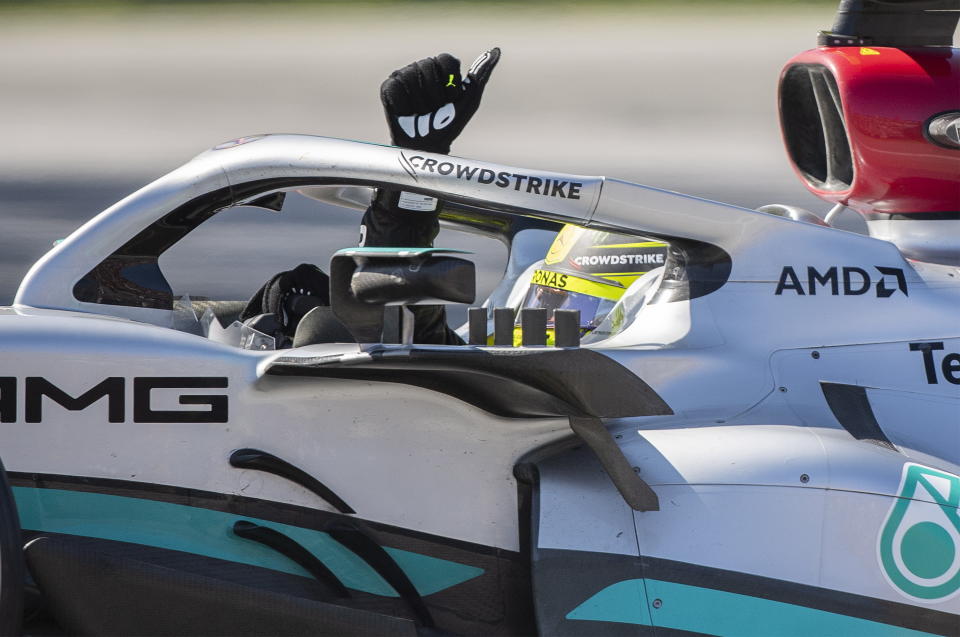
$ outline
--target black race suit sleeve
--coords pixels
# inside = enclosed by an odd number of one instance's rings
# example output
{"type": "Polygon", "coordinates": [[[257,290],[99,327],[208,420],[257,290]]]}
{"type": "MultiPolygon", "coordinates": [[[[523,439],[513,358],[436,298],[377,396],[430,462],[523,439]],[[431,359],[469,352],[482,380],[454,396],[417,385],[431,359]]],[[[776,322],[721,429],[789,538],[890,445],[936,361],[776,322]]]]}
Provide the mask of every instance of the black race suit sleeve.
{"type": "MultiPolygon", "coordinates": [[[[411,211],[399,209],[398,201],[401,192],[380,189],[365,212],[362,220],[361,245],[373,247],[432,247],[439,230],[438,212],[411,211]]],[[[465,342],[447,326],[445,309],[443,305],[429,306],[410,306],[415,316],[414,343],[459,345],[465,342]]]]}

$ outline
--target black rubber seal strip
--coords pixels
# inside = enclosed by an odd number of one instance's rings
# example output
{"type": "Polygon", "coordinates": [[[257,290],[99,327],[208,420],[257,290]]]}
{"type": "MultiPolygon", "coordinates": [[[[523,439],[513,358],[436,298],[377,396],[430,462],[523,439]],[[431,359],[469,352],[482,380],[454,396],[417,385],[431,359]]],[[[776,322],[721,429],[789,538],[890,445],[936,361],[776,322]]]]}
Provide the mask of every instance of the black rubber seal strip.
{"type": "Polygon", "coordinates": [[[864,387],[860,386],[825,382],[821,382],[821,387],[827,403],[838,422],[856,439],[871,443],[895,451],[899,451],[896,447],[886,436],[876,419],[871,407],[864,387]]]}
{"type": "Polygon", "coordinates": [[[335,540],[358,556],[389,584],[411,608],[423,626],[429,628],[434,628],[435,624],[431,614],[418,592],[406,574],[384,548],[366,533],[352,524],[333,523],[324,530],[335,540]]]}
{"type": "Polygon", "coordinates": [[[268,452],[250,448],[235,450],[231,455],[229,461],[234,468],[257,470],[280,476],[305,488],[335,507],[340,512],[346,514],[355,514],[355,510],[323,483],[296,466],[268,452]]]}
{"type": "Polygon", "coordinates": [[[275,550],[296,563],[309,572],[314,578],[330,587],[338,597],[347,598],[352,596],[339,578],[331,571],[315,556],[293,539],[274,529],[243,520],[238,520],[232,527],[233,533],[242,538],[257,542],[275,550]]]}

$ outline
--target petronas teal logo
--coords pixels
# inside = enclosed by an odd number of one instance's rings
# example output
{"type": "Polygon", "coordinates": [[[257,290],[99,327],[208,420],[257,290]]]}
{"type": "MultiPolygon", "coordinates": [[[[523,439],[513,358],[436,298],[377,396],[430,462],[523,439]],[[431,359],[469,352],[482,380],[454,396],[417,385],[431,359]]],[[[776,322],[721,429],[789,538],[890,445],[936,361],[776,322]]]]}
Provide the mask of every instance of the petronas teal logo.
{"type": "Polygon", "coordinates": [[[878,540],[878,553],[883,572],[889,583],[902,594],[916,601],[929,603],[943,601],[960,592],[960,476],[908,462],[904,467],[898,495],[887,516],[878,540]]]}

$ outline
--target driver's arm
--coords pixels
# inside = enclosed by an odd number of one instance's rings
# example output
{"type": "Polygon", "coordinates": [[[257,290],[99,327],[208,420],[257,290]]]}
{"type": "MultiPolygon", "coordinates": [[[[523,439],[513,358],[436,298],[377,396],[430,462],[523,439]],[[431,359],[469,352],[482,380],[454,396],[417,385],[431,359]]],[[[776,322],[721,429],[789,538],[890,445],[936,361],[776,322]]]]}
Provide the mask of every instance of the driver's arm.
{"type": "MultiPolygon", "coordinates": [[[[380,93],[393,144],[404,148],[448,155],[452,143],[467,124],[479,106],[483,90],[500,56],[499,48],[493,48],[476,59],[465,77],[461,77],[459,60],[448,54],[423,59],[395,71],[381,84],[380,93]]],[[[412,193],[380,188],[363,217],[360,233],[360,246],[405,247],[431,247],[439,231],[438,219],[440,204],[437,200],[412,193]]],[[[461,339],[447,327],[444,306],[416,306],[412,308],[416,317],[414,340],[420,343],[461,344],[461,339]]]]}

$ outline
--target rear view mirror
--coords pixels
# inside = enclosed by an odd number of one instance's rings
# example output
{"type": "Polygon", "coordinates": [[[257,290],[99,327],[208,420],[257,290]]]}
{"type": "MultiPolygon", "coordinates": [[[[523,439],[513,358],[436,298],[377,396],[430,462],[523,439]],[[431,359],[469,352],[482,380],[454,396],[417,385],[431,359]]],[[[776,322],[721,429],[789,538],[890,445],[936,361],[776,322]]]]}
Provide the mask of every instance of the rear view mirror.
{"type": "Polygon", "coordinates": [[[350,288],[353,295],[360,302],[378,305],[404,305],[450,303],[473,303],[475,296],[475,265],[471,262],[457,257],[428,255],[422,258],[404,259],[382,258],[368,259],[356,268],[351,278],[350,288]]]}
{"type": "Polygon", "coordinates": [[[330,301],[333,312],[361,344],[381,342],[384,326],[384,306],[453,303],[472,303],[475,298],[476,279],[474,263],[447,254],[460,251],[429,248],[353,248],[338,251],[332,259],[330,269],[330,301]]]}

